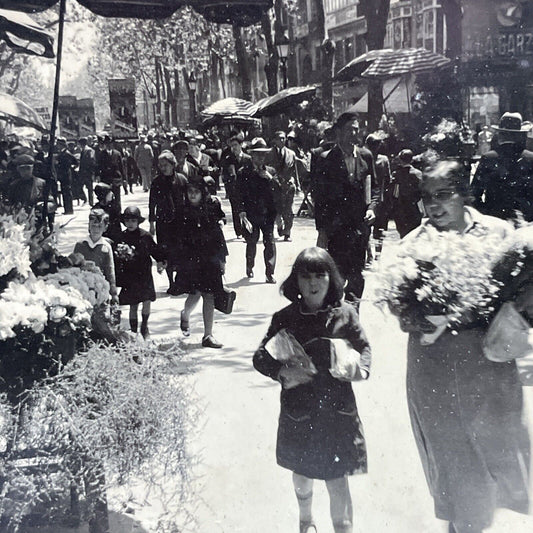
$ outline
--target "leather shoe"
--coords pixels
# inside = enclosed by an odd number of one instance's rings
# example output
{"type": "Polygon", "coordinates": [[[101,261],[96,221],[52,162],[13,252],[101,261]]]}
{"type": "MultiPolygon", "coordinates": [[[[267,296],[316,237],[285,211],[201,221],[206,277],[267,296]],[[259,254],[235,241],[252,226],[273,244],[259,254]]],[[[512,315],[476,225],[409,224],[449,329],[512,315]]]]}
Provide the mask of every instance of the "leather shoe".
{"type": "Polygon", "coordinates": [[[184,319],[183,316],[183,312],[181,312],[180,317],[180,328],[184,336],[186,337],[190,336],[190,330],[189,321],[184,319]]]}
{"type": "Polygon", "coordinates": [[[252,278],[254,277],[254,274],[252,270],[247,270],[247,277],[251,279],[252,278]]]}
{"type": "Polygon", "coordinates": [[[292,240],[290,236],[286,235],[284,237],[284,241],[287,242],[291,242],[292,240]]]}
{"type": "Polygon", "coordinates": [[[277,283],[275,279],[272,275],[267,275],[266,278],[266,283],[271,284],[275,284],[277,283]]]}
{"type": "Polygon", "coordinates": [[[223,345],[219,342],[211,335],[207,336],[202,339],[202,346],[204,347],[213,348],[217,349],[222,348],[223,345]]]}

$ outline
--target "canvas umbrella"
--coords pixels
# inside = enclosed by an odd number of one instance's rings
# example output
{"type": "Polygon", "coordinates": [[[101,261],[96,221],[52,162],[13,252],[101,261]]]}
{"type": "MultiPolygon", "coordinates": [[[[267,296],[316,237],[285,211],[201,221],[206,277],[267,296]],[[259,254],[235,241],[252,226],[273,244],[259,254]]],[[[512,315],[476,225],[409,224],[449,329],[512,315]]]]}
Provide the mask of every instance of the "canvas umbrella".
{"type": "Polygon", "coordinates": [[[27,126],[35,128],[43,132],[47,132],[47,127],[35,110],[21,100],[11,95],[3,93],[0,93],[0,120],[4,120],[16,126],[27,126]]]}
{"type": "Polygon", "coordinates": [[[338,72],[334,77],[334,81],[345,82],[351,81],[355,78],[361,76],[361,73],[367,69],[376,59],[382,56],[390,54],[395,51],[391,49],[380,49],[376,50],[372,50],[353,59],[342,68],[338,72]]]}
{"type": "Polygon", "coordinates": [[[29,16],[25,13],[0,9],[0,39],[4,39],[10,47],[19,52],[50,58],[54,58],[54,53],[53,46],[54,40],[52,35],[42,28],[29,16]]]}
{"type": "Polygon", "coordinates": [[[407,75],[420,73],[438,69],[450,64],[450,59],[440,54],[435,53],[422,48],[408,48],[406,49],[401,49],[379,55],[361,74],[362,78],[373,79],[382,79],[393,78],[402,75],[407,75]]]}
{"type": "Polygon", "coordinates": [[[229,97],[216,101],[201,112],[201,114],[207,117],[219,116],[224,117],[230,116],[245,117],[250,117],[254,111],[254,105],[250,102],[239,98],[229,97]]]}
{"type": "Polygon", "coordinates": [[[260,117],[267,116],[272,116],[284,111],[316,94],[317,89],[317,85],[309,85],[307,86],[291,87],[280,91],[274,95],[266,97],[255,103],[255,107],[254,116],[260,117]]]}

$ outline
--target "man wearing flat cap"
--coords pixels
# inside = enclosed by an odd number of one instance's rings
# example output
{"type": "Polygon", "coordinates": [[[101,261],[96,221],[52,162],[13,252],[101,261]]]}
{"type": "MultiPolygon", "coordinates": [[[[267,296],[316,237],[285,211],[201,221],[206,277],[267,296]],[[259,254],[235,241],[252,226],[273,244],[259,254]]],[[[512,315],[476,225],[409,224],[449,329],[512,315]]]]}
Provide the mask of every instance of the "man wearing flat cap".
{"type": "Polygon", "coordinates": [[[359,125],[356,116],[350,113],[342,113],[333,126],[336,136],[336,143],[332,148],[321,153],[314,186],[315,214],[315,223],[319,234],[317,245],[326,248],[334,259],[347,282],[345,288],[345,298],[358,308],[364,287],[364,279],[362,273],[365,266],[367,249],[370,233],[370,227],[375,221],[375,210],[379,195],[379,188],[376,183],[373,157],[369,150],[358,146],[359,125]]]}
{"type": "Polygon", "coordinates": [[[485,214],[509,220],[521,215],[528,221],[533,221],[533,152],[525,149],[528,131],[530,127],[523,125],[521,113],[507,112],[501,116],[499,127],[495,127],[497,138],[497,147],[482,156],[471,185],[475,207],[485,214]]]}

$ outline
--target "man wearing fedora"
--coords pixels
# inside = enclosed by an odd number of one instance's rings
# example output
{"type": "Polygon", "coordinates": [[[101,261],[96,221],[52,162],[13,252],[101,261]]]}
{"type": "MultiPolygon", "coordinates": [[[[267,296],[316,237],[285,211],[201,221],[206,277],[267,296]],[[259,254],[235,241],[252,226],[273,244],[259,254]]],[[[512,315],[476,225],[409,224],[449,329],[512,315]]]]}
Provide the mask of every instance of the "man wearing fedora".
{"type": "Polygon", "coordinates": [[[533,152],[525,149],[529,127],[523,124],[521,114],[516,112],[507,112],[502,115],[498,127],[495,127],[497,138],[497,147],[482,156],[471,185],[474,202],[474,206],[483,213],[505,219],[513,219],[521,215],[527,221],[533,221],[533,152]]]}
{"type": "Polygon", "coordinates": [[[121,189],[124,178],[124,173],[122,157],[121,153],[113,147],[112,138],[107,134],[99,139],[101,148],[98,160],[98,174],[100,181],[111,186],[111,187],[120,211],[121,201],[121,189]]]}
{"type": "Polygon", "coordinates": [[[258,137],[253,139],[247,151],[252,159],[252,165],[243,165],[237,172],[235,196],[240,218],[242,232],[246,242],[246,272],[248,279],[254,276],[253,271],[260,232],[263,236],[266,282],[272,284],[276,283],[274,276],[276,261],[276,249],[274,239],[274,224],[279,208],[281,191],[279,183],[275,178],[275,170],[265,165],[265,160],[270,150],[263,138],[258,137]]]}

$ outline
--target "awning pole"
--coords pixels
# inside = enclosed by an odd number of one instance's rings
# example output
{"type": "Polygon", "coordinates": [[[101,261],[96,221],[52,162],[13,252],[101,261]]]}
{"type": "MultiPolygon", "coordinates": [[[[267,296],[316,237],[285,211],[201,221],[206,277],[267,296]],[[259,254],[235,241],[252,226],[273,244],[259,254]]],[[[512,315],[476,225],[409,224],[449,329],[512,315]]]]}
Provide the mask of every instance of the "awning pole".
{"type": "Polygon", "coordinates": [[[51,184],[55,179],[53,168],[53,161],[55,145],[59,94],[61,67],[63,39],[64,22],[66,7],[66,0],[60,0],[59,14],[58,37],[56,59],[56,65],[55,80],[52,111],[50,131],[49,150],[47,165],[47,177],[44,189],[43,210],[43,223],[46,224],[48,211],[48,197],[50,193],[51,184]]]}

